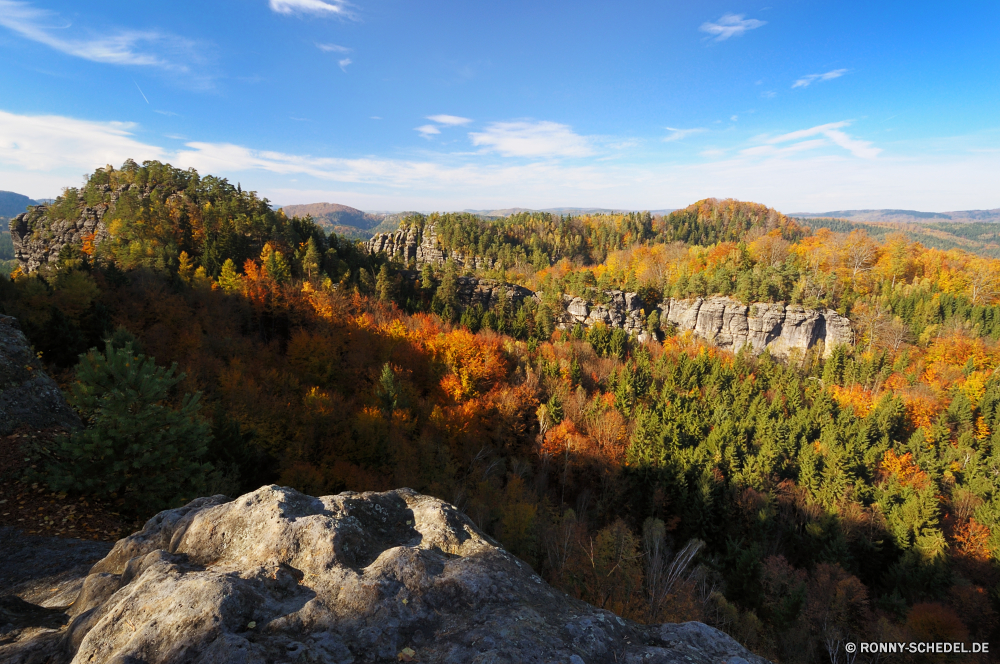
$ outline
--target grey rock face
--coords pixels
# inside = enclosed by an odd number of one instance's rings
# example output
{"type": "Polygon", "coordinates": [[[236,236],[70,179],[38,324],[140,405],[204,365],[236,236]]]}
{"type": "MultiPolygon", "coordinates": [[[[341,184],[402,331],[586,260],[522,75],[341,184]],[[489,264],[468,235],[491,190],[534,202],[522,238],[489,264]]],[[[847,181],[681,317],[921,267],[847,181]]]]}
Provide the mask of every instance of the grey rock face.
{"type": "MultiPolygon", "coordinates": [[[[477,530],[468,519],[448,503],[407,490],[311,498],[288,488],[267,486],[231,502],[221,496],[199,499],[180,509],[163,512],[148,522],[142,531],[118,542],[109,554],[90,570],[59,634],[58,648],[51,627],[44,647],[30,651],[50,657],[52,662],[124,662],[169,663],[302,662],[349,663],[394,661],[408,647],[419,662],[584,662],[588,664],[619,662],[711,664],[723,661],[764,664],[725,634],[701,624],[649,626],[635,624],[571,598],[549,587],[528,567],[477,530]]],[[[0,660],[27,662],[30,649],[41,641],[23,639],[0,647],[0,660]]]]}
{"type": "Polygon", "coordinates": [[[68,404],[55,381],[45,373],[41,363],[33,353],[15,318],[0,315],[0,435],[8,435],[21,425],[26,425],[40,429],[55,426],[74,428],[80,426],[80,420],[68,404]]]}
{"type": "Polygon", "coordinates": [[[491,269],[494,263],[487,258],[475,256],[466,256],[459,252],[450,252],[440,247],[435,226],[431,224],[424,228],[421,240],[418,245],[416,230],[411,227],[406,231],[400,230],[393,233],[378,233],[365,243],[366,250],[373,255],[383,252],[390,257],[407,263],[412,257],[418,266],[427,263],[434,265],[443,265],[450,257],[458,266],[479,269],[491,269]]]}
{"type": "MultiPolygon", "coordinates": [[[[102,220],[110,206],[102,204],[93,207],[84,207],[77,221],[54,220],[49,219],[47,206],[37,206],[32,211],[19,214],[10,221],[10,229],[15,256],[24,272],[33,272],[46,263],[56,261],[62,248],[67,245],[81,245],[87,236],[92,235],[95,245],[107,238],[107,230],[102,220]]],[[[112,196],[113,200],[117,199],[116,192],[112,196]]]]}

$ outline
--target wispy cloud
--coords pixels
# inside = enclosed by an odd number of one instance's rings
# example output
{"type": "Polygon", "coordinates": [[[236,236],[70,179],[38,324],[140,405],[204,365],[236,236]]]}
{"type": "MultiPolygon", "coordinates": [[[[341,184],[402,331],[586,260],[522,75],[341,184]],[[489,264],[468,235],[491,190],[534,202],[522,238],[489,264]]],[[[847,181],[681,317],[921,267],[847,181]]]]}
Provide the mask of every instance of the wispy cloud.
{"type": "Polygon", "coordinates": [[[587,138],[577,134],[567,125],[546,121],[493,122],[482,132],[473,132],[469,134],[474,145],[495,151],[505,156],[520,157],[585,157],[593,153],[587,138]]]}
{"type": "Polygon", "coordinates": [[[142,143],[134,138],[133,133],[137,126],[132,123],[85,121],[61,116],[41,115],[19,115],[0,111],[0,159],[4,164],[33,171],[42,171],[65,167],[87,171],[105,163],[119,164],[129,157],[140,162],[147,159],[163,159],[166,155],[162,148],[142,143]]]}
{"type": "Polygon", "coordinates": [[[443,114],[427,116],[428,119],[439,124],[450,126],[458,126],[468,124],[472,122],[471,119],[458,116],[443,114]]]}
{"type": "Polygon", "coordinates": [[[829,146],[831,143],[850,152],[853,156],[865,159],[875,159],[882,150],[873,146],[871,142],[854,138],[840,130],[850,124],[848,120],[816,126],[811,128],[791,132],[767,139],[763,145],[745,149],[742,154],[761,156],[793,152],[829,146]],[[775,147],[786,143],[792,144],[781,148],[775,147]],[[818,136],[824,137],[807,141],[803,139],[809,139],[818,136]]]}
{"type": "MultiPolygon", "coordinates": [[[[277,191],[282,202],[315,200],[366,201],[365,208],[387,210],[573,206],[629,209],[678,207],[709,195],[762,201],[785,211],[891,207],[942,210],[995,207],[994,184],[1000,175],[996,154],[944,154],[931,151],[902,158],[856,159],[849,154],[820,151],[845,137],[856,150],[862,142],[843,133],[847,122],[830,123],[773,137],[759,137],[756,147],[766,149],[725,157],[731,150],[704,151],[702,163],[609,163],[594,159],[578,164],[543,158],[500,162],[490,155],[440,155],[417,159],[395,159],[390,157],[340,158],[256,150],[248,146],[197,141],[178,136],[170,138],[186,141],[178,149],[146,144],[139,137],[141,127],[129,123],[88,121],[69,117],[18,115],[0,111],[0,172],[6,187],[38,198],[54,195],[60,187],[77,182],[80,174],[109,163],[119,165],[126,159],[157,159],[223,177],[236,178],[270,198],[277,191]],[[321,183],[341,183],[324,189],[338,194],[319,194],[321,183]],[[300,186],[292,180],[300,178],[314,178],[300,186]]],[[[997,138],[974,137],[976,148],[995,148],[997,138]]]]}
{"type": "Polygon", "coordinates": [[[338,64],[342,71],[346,72],[346,67],[353,63],[352,59],[348,58],[344,58],[339,60],[338,59],[338,64]]]}
{"type": "Polygon", "coordinates": [[[316,43],[317,48],[324,52],[347,53],[351,52],[353,50],[350,48],[335,44],[320,43],[316,43]]]}
{"type": "Polygon", "coordinates": [[[419,132],[424,138],[429,138],[433,135],[437,135],[441,133],[437,126],[428,124],[429,125],[423,125],[415,128],[415,131],[419,132]]]}
{"type": "Polygon", "coordinates": [[[723,41],[735,36],[741,35],[747,31],[761,27],[767,22],[755,19],[745,19],[743,14],[734,14],[726,13],[717,22],[705,22],[700,26],[700,30],[714,36],[714,41],[723,41]]]}
{"type": "Polygon", "coordinates": [[[812,74],[804,76],[795,81],[791,88],[805,87],[809,86],[812,82],[831,80],[842,76],[849,70],[845,69],[839,69],[821,74],[812,74]]]}
{"type": "Polygon", "coordinates": [[[281,14],[310,14],[322,16],[335,16],[343,18],[352,18],[353,14],[350,10],[351,4],[342,0],[269,0],[269,7],[275,12],[281,14]]]}
{"type": "MultiPolygon", "coordinates": [[[[11,0],[0,0],[0,25],[26,38],[68,55],[105,64],[151,67],[182,74],[190,74],[192,65],[201,62],[204,49],[192,40],[152,30],[148,31],[107,29],[96,31],[85,31],[86,36],[81,36],[81,29],[75,29],[71,32],[76,37],[68,37],[70,24],[60,19],[57,13],[35,8],[30,3],[11,0]]],[[[198,82],[205,84],[203,77],[198,82]]]]}
{"type": "Polygon", "coordinates": [[[665,128],[672,133],[662,139],[665,142],[671,142],[681,140],[688,136],[704,132],[707,130],[703,128],[680,129],[678,128],[667,127],[665,128]]]}

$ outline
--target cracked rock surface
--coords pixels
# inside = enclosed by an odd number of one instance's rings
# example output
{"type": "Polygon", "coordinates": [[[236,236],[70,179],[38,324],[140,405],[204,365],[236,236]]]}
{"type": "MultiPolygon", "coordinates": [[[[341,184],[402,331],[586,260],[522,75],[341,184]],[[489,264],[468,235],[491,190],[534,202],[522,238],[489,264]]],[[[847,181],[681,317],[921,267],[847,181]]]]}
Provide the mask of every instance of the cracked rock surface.
{"type": "Polygon", "coordinates": [[[439,662],[707,663],[765,664],[725,634],[700,623],[641,626],[574,599],[548,586],[527,566],[483,534],[451,504],[405,489],[380,493],[351,493],[315,498],[284,487],[268,486],[231,501],[222,496],[197,499],[185,507],[160,513],[139,532],[119,541],[83,578],[77,598],[65,611],[65,626],[49,611],[34,618],[46,622],[44,642],[30,639],[0,645],[0,662],[282,663],[439,662]]]}

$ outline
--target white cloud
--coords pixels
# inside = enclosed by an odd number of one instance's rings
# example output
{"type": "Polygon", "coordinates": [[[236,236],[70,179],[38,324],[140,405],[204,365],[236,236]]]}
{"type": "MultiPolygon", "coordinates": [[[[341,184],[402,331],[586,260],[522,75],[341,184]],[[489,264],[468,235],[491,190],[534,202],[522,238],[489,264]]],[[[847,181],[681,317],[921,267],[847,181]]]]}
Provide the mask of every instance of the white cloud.
{"type": "Polygon", "coordinates": [[[451,126],[458,126],[467,124],[473,121],[471,119],[458,116],[443,114],[428,116],[426,118],[440,124],[451,126]]]}
{"type": "Polygon", "coordinates": [[[324,52],[347,53],[351,52],[353,50],[350,48],[335,44],[316,43],[317,48],[324,52]]]}
{"type": "Polygon", "coordinates": [[[812,74],[804,76],[796,81],[791,88],[806,87],[817,81],[824,81],[838,78],[845,74],[848,70],[846,69],[838,69],[822,74],[812,74]]]}
{"type": "Polygon", "coordinates": [[[325,16],[337,16],[350,19],[352,15],[349,10],[350,4],[341,0],[269,0],[269,6],[274,12],[285,15],[298,13],[325,16]]]}
{"type": "Polygon", "coordinates": [[[352,59],[349,58],[339,59],[338,64],[342,71],[346,72],[346,67],[353,63],[352,59]]]}
{"type": "Polygon", "coordinates": [[[423,125],[414,129],[418,132],[425,138],[429,138],[433,135],[437,135],[441,133],[437,126],[431,125],[423,125]]]}
{"type": "Polygon", "coordinates": [[[746,31],[758,28],[766,24],[766,21],[754,19],[744,19],[744,14],[731,14],[727,13],[720,18],[717,22],[705,22],[700,26],[700,30],[714,36],[714,41],[723,41],[729,39],[730,37],[742,35],[746,31]]]}
{"type": "Polygon", "coordinates": [[[0,111],[0,163],[31,171],[51,171],[70,168],[76,173],[88,171],[108,163],[119,165],[128,157],[140,162],[147,159],[163,159],[166,154],[162,148],[142,143],[133,137],[134,124],[117,122],[97,122],[50,115],[39,116],[21,115],[0,111]]]}
{"type": "MultiPolygon", "coordinates": [[[[815,136],[823,136],[827,141],[848,151],[854,156],[865,159],[875,159],[882,150],[878,148],[873,147],[871,142],[853,138],[839,129],[850,125],[847,121],[835,122],[792,132],[769,139],[765,143],[772,145],[793,141],[797,141],[815,136]]],[[[816,141],[806,143],[812,147],[819,147],[816,141]]],[[[821,144],[826,145],[826,141],[820,141],[821,144]]]]}
{"type": "Polygon", "coordinates": [[[0,25],[30,40],[40,43],[65,54],[95,62],[110,64],[152,67],[179,73],[189,73],[193,64],[201,61],[199,54],[202,50],[194,41],[173,35],[152,31],[120,30],[103,28],[99,31],[87,31],[86,36],[81,36],[81,29],[72,29],[73,38],[66,35],[71,24],[54,25],[60,21],[57,13],[34,8],[30,3],[11,0],[0,0],[0,25]]]}
{"type": "Polygon", "coordinates": [[[498,152],[503,156],[524,157],[585,157],[593,153],[587,138],[577,134],[567,125],[546,121],[493,122],[482,132],[473,132],[469,134],[474,145],[498,152]]]}
{"type": "Polygon", "coordinates": [[[707,196],[732,197],[766,203],[786,212],[860,208],[894,208],[946,210],[996,207],[994,184],[1000,177],[1000,164],[995,153],[969,154],[964,148],[995,149],[1000,138],[993,134],[941,139],[941,144],[958,148],[949,154],[932,149],[905,157],[893,155],[872,159],[855,159],[849,152],[871,150],[870,145],[845,134],[846,122],[830,123],[773,137],[761,137],[747,150],[726,158],[733,150],[717,146],[702,153],[703,162],[607,162],[596,159],[570,163],[541,158],[513,162],[482,154],[454,155],[439,154],[418,159],[396,159],[388,157],[336,158],[259,150],[246,146],[187,139],[179,149],[147,144],[140,137],[141,127],[123,122],[98,122],[58,116],[26,116],[0,111],[0,179],[6,188],[38,198],[56,195],[62,186],[78,184],[80,175],[108,163],[119,165],[127,158],[166,160],[176,166],[241,181],[243,185],[282,203],[327,200],[382,210],[576,206],[627,209],[678,207],[707,196]],[[848,152],[828,150],[834,145],[848,152]]]}
{"type": "Polygon", "coordinates": [[[707,130],[703,128],[679,129],[677,128],[667,127],[665,128],[672,133],[663,139],[664,142],[671,142],[681,140],[690,135],[701,133],[707,130]]]}

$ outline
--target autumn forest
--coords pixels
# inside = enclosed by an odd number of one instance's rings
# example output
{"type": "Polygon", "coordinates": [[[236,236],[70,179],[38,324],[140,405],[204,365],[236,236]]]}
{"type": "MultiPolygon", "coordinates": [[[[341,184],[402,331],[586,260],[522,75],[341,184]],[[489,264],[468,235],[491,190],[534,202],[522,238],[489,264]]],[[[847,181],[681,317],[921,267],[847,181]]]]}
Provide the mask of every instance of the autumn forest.
{"type": "Polygon", "coordinates": [[[957,249],[928,248],[900,231],[873,238],[862,229],[815,228],[757,203],[708,199],[661,217],[643,213],[567,216],[528,212],[491,220],[471,214],[409,215],[399,225],[421,237],[433,227],[442,250],[482,260],[477,276],[532,289],[539,297],[467,307],[457,295],[457,278],[474,272],[452,260],[436,265],[367,252],[359,241],[326,232],[309,217],[289,217],[255,194],[221,179],[159,163],[127,161],[120,169],[103,168],[25,218],[28,236],[43,244],[56,224],[101,209],[101,230],[63,247],[57,258],[30,272],[18,267],[0,281],[0,312],[14,317],[87,426],[35,450],[29,479],[61,492],[116,500],[140,518],[205,494],[237,494],[273,482],[316,495],[407,487],[448,500],[553,585],[586,601],[640,622],[700,620],[724,630],[753,650],[777,662],[822,662],[846,641],[992,641],[1000,637],[1000,261],[957,249]],[[659,318],[656,302],[714,295],[835,311],[851,320],[855,343],[777,357],[723,351],[659,318]],[[563,293],[599,302],[614,288],[640,294],[645,324],[643,341],[618,329],[557,325],[563,293]]]}

